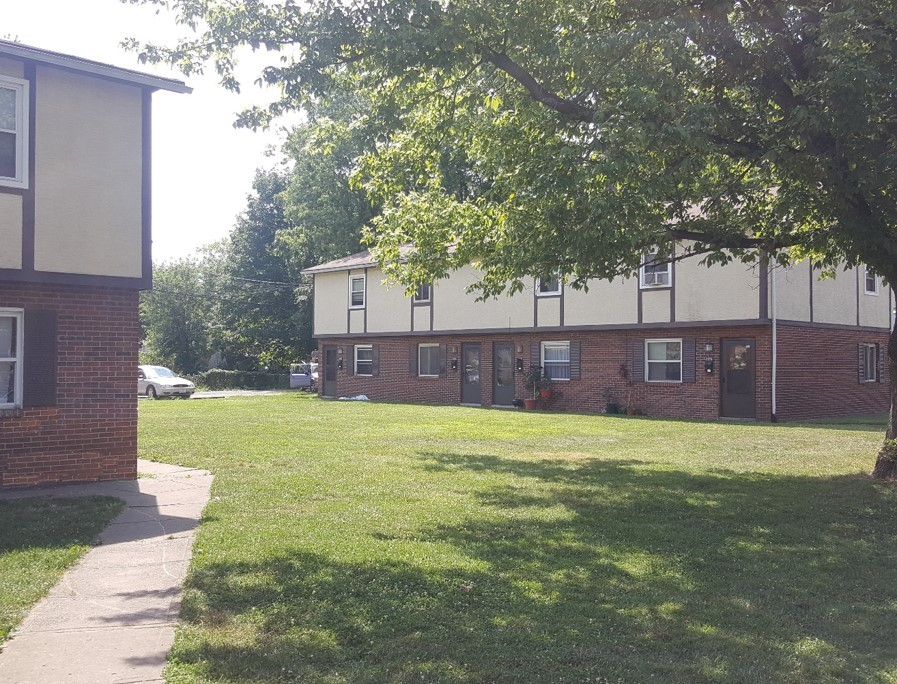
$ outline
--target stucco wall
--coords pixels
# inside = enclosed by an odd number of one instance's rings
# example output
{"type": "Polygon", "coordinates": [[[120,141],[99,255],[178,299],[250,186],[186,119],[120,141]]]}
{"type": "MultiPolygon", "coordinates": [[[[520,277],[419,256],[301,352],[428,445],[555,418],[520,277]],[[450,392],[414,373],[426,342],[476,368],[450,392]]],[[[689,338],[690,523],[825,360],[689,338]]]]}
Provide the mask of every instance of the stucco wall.
{"type": "Polygon", "coordinates": [[[140,88],[40,66],[36,73],[35,129],[33,133],[35,146],[35,269],[40,271],[133,277],[142,276],[142,93],[140,88]]]}
{"type": "Polygon", "coordinates": [[[449,279],[440,281],[434,285],[434,330],[444,331],[488,328],[529,327],[533,326],[533,291],[532,286],[525,288],[522,292],[510,297],[505,295],[482,302],[476,302],[476,295],[467,293],[465,288],[480,279],[478,273],[472,266],[457,270],[449,279]]]}
{"type": "Polygon", "coordinates": [[[854,269],[848,269],[838,268],[836,277],[832,279],[823,279],[817,274],[813,283],[813,321],[820,323],[830,323],[848,325],[856,325],[857,319],[857,277],[854,269]]]}
{"type": "Polygon", "coordinates": [[[759,315],[759,301],[760,267],[739,262],[709,267],[702,265],[696,257],[678,262],[675,266],[675,304],[677,321],[733,320],[756,319],[759,315]]]}
{"type": "Polygon", "coordinates": [[[0,268],[18,269],[22,267],[22,250],[23,228],[22,199],[20,195],[0,193],[0,268]]]}
{"type": "Polygon", "coordinates": [[[567,285],[564,289],[564,313],[565,325],[633,324],[637,322],[637,310],[638,286],[635,278],[618,278],[612,281],[590,281],[588,292],[581,290],[575,290],[567,285]]]}
{"type": "Polygon", "coordinates": [[[388,286],[383,282],[385,276],[379,268],[372,268],[367,270],[367,300],[366,304],[368,311],[367,328],[369,332],[405,332],[410,330],[411,308],[411,299],[405,295],[403,286],[395,284],[388,286]]]}
{"type": "Polygon", "coordinates": [[[346,271],[339,272],[321,273],[314,275],[314,330],[316,335],[337,334],[345,334],[347,330],[348,278],[346,271]]]}
{"type": "Polygon", "coordinates": [[[20,78],[24,78],[24,64],[19,61],[7,58],[0,57],[0,74],[20,78]]]}

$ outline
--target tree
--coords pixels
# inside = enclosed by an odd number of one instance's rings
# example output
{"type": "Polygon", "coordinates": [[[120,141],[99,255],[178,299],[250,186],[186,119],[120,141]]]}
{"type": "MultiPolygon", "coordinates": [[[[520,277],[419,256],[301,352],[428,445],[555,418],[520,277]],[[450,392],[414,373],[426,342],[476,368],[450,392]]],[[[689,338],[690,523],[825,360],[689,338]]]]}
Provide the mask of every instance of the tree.
{"type": "MultiPolygon", "coordinates": [[[[771,260],[781,264],[807,258],[821,268],[865,263],[893,284],[897,281],[897,14],[886,0],[579,0],[440,2],[421,0],[242,3],[144,0],[170,6],[179,21],[197,28],[196,37],[172,48],[142,47],[140,58],[179,65],[189,74],[213,58],[225,87],[236,88],[231,59],[241,46],[277,51],[279,59],[261,73],[262,81],[282,86],[282,97],[267,109],[243,113],[242,125],[262,125],[286,109],[314,106],[350,89],[370,103],[363,119],[379,131],[374,149],[358,158],[354,179],[383,210],[366,233],[388,273],[406,285],[442,277],[460,265],[475,262],[483,273],[478,287],[484,297],[521,288],[522,277],[564,271],[574,287],[635,270],[647,247],[681,245],[680,256],[698,256],[706,263],[771,260]],[[459,192],[444,169],[446,149],[464,161],[473,191],[459,192]],[[416,246],[405,261],[399,258],[400,244],[416,246]]],[[[897,475],[897,463],[882,449],[873,474],[881,478],[897,475]]],[[[892,408],[886,439],[897,438],[897,383],[891,382],[892,408]]],[[[897,377],[897,331],[888,344],[891,377],[897,377]]]]}

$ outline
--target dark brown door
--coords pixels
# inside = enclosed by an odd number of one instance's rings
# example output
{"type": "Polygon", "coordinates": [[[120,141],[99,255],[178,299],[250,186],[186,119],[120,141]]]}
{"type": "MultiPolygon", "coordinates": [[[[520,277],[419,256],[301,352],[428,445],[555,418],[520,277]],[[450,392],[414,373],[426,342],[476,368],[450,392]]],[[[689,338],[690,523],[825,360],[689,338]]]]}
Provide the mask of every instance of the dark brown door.
{"type": "Polygon", "coordinates": [[[493,365],[494,371],[493,404],[500,406],[511,406],[515,396],[514,357],[514,345],[507,343],[495,343],[493,349],[493,365]]]}
{"type": "Polygon", "coordinates": [[[721,416],[728,418],[756,418],[755,344],[753,339],[744,339],[740,340],[721,340],[721,416]]]}
{"type": "Polygon", "coordinates": [[[474,404],[478,405],[482,403],[481,390],[480,361],[480,344],[462,344],[462,376],[461,401],[465,404],[474,404]]]}
{"type": "Polygon", "coordinates": [[[323,346],[324,368],[322,390],[322,395],[328,397],[336,397],[337,393],[337,373],[338,367],[337,354],[337,350],[335,346],[323,346]]]}

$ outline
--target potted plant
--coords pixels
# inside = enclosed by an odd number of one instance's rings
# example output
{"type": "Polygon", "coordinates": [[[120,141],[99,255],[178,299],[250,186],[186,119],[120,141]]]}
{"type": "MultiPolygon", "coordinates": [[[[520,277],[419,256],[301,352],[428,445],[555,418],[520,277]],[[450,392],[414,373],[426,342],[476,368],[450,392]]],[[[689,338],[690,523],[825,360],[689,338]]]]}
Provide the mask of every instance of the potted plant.
{"type": "Polygon", "coordinates": [[[538,381],[539,395],[541,399],[548,399],[552,397],[551,381],[550,376],[543,369],[541,377],[538,381]]]}
{"type": "Polygon", "coordinates": [[[541,365],[531,365],[529,370],[524,378],[524,389],[532,396],[524,399],[525,409],[536,409],[539,394],[544,385],[544,377],[541,365]]]}

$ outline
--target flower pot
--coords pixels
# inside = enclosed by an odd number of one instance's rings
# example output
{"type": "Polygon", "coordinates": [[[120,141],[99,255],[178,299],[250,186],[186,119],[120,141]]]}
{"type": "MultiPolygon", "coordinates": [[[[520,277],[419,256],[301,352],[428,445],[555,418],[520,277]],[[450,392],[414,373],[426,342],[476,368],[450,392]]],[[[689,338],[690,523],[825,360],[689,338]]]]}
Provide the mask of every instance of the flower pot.
{"type": "Polygon", "coordinates": [[[524,405],[526,410],[533,410],[537,408],[537,399],[532,398],[525,398],[524,401],[524,405]]]}
{"type": "Polygon", "coordinates": [[[539,393],[541,398],[546,399],[547,399],[551,398],[552,394],[552,390],[548,389],[541,389],[539,393]]]}

